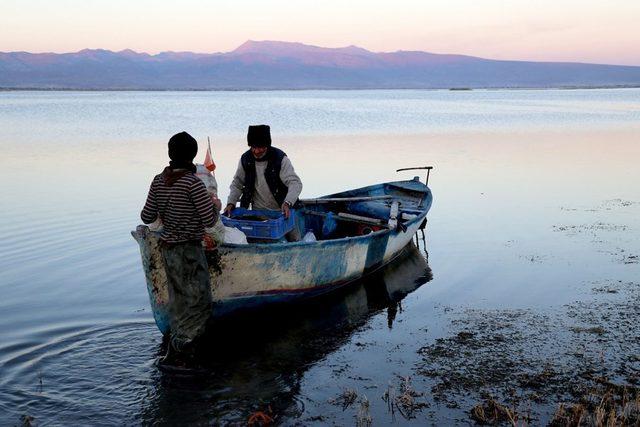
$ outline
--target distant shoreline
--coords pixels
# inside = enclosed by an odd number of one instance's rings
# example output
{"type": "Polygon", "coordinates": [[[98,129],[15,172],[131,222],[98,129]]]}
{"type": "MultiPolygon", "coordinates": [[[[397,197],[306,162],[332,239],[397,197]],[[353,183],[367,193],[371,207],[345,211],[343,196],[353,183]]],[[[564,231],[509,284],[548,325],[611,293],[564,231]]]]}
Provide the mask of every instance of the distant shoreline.
{"type": "Polygon", "coordinates": [[[439,88],[399,87],[346,88],[336,87],[281,88],[191,88],[187,89],[183,88],[61,88],[39,87],[11,88],[13,87],[0,87],[0,92],[19,92],[32,91],[55,92],[260,92],[283,91],[366,91],[389,90],[406,90],[439,91],[466,92],[477,90],[576,90],[603,89],[635,89],[640,88],[640,85],[599,85],[594,86],[522,87],[461,87],[439,88]]]}

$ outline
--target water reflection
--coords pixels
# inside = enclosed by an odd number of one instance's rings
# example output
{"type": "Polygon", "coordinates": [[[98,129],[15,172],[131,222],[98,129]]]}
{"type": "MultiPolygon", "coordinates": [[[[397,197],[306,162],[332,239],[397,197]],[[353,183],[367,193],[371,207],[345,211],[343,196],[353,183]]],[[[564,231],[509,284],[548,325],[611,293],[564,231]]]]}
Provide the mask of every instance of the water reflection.
{"type": "MultiPolygon", "coordinates": [[[[304,412],[304,398],[300,396],[301,381],[307,370],[343,345],[376,314],[386,311],[388,327],[393,328],[394,320],[402,310],[402,299],[432,278],[432,273],[422,253],[411,243],[403,250],[399,259],[379,272],[364,279],[340,293],[300,306],[293,310],[273,310],[248,317],[226,319],[216,325],[216,334],[210,338],[215,344],[205,350],[207,365],[204,370],[190,374],[156,371],[155,384],[142,410],[139,421],[161,423],[198,423],[216,421],[245,421],[253,411],[269,409],[280,418],[297,418],[304,412]]],[[[158,354],[165,349],[160,346],[158,354]]]]}

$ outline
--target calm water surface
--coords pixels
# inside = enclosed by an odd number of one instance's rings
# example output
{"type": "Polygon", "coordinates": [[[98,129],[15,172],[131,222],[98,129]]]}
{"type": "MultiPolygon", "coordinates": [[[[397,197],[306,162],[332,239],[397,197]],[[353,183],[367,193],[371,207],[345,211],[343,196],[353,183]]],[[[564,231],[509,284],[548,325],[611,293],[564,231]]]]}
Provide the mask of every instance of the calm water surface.
{"type": "Polygon", "coordinates": [[[268,411],[282,422],[355,424],[356,409],[335,404],[335,398],[351,388],[368,397],[373,424],[465,421],[468,407],[453,408],[433,402],[412,420],[392,415],[382,397],[388,385],[413,374],[416,389],[429,391],[432,380],[415,378],[420,348],[449,333],[451,317],[469,310],[519,309],[553,311],[580,298],[588,299],[594,282],[638,280],[640,267],[633,257],[640,254],[640,89],[618,90],[470,91],[122,92],[0,92],[0,195],[0,293],[0,425],[17,424],[25,414],[44,424],[216,423],[244,422],[253,411],[268,411]],[[196,379],[161,374],[154,361],[162,351],[161,337],[152,320],[137,246],[128,233],[135,227],[151,179],[166,163],[166,140],[177,131],[188,130],[203,144],[210,135],[223,198],[242,151],[247,124],[271,123],[274,144],[286,150],[304,183],[303,197],[311,197],[378,182],[414,176],[395,174],[397,167],[435,165],[430,184],[435,195],[427,233],[428,264],[424,247],[409,249],[401,262],[318,305],[221,326],[208,373],[196,379]]]}

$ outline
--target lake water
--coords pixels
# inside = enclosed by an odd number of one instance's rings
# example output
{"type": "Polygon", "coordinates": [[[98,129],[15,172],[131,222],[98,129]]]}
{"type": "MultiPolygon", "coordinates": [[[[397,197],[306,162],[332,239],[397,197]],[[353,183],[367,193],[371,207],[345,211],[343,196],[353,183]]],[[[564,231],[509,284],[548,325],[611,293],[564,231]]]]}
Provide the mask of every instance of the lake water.
{"type": "MultiPolygon", "coordinates": [[[[451,372],[471,377],[492,362],[506,374],[522,375],[514,366],[543,365],[562,359],[567,372],[589,361],[600,364],[619,383],[632,384],[640,371],[637,297],[640,286],[640,89],[609,90],[167,92],[0,92],[0,236],[0,425],[13,425],[29,419],[41,424],[244,423],[254,411],[264,411],[283,424],[353,424],[371,417],[374,424],[469,423],[469,409],[488,392],[505,399],[508,380],[495,377],[486,385],[451,386],[451,372]],[[413,177],[413,172],[395,173],[401,167],[434,165],[429,184],[435,196],[427,230],[428,266],[423,243],[390,268],[315,306],[226,326],[212,354],[209,373],[197,378],[178,378],[159,371],[155,361],[162,352],[161,336],[153,323],[138,248],[128,232],[136,227],[150,181],[166,164],[166,142],[171,135],[185,129],[200,141],[199,161],[210,136],[223,200],[241,152],[246,150],[246,126],[261,123],[271,124],[273,143],[287,152],[304,183],[303,197],[312,197],[379,182],[413,177]],[[481,345],[471,346],[462,331],[478,338],[489,329],[516,338],[490,350],[481,345]],[[408,380],[415,391],[416,410],[394,411],[389,391],[406,392],[408,380]],[[496,363],[497,352],[530,355],[524,360],[496,363]],[[438,346],[451,343],[452,355],[444,360],[438,346]],[[597,325],[604,334],[579,333],[597,325]]],[[[533,405],[537,424],[546,422],[565,395],[558,393],[533,405]]]]}

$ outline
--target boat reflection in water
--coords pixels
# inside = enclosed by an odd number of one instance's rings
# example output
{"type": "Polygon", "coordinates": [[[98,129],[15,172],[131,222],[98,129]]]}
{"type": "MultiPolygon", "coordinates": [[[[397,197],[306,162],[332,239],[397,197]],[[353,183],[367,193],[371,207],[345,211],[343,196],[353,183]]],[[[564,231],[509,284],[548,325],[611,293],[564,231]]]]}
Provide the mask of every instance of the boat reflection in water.
{"type": "Polygon", "coordinates": [[[410,242],[396,261],[339,292],[287,310],[282,309],[260,312],[251,316],[224,319],[214,326],[215,335],[209,338],[212,347],[203,350],[203,360],[207,360],[205,368],[189,374],[157,371],[138,422],[176,423],[246,422],[249,415],[257,410],[264,410],[269,406],[278,417],[295,418],[304,413],[304,405],[300,395],[301,381],[306,371],[313,365],[348,343],[353,334],[364,327],[372,317],[387,310],[388,328],[392,328],[404,297],[431,279],[431,271],[422,253],[410,242]]]}

